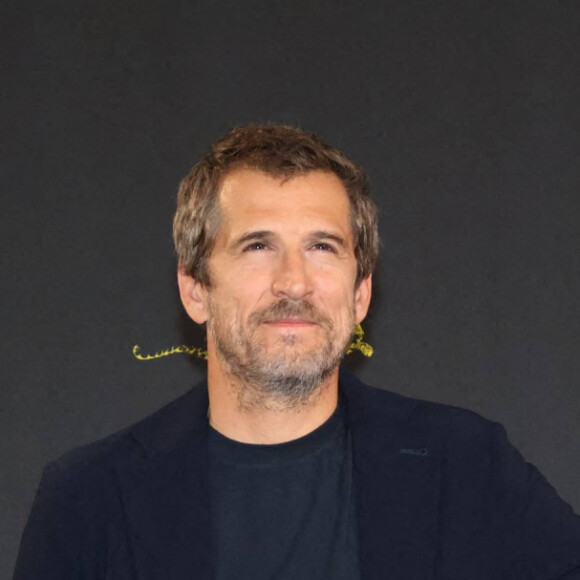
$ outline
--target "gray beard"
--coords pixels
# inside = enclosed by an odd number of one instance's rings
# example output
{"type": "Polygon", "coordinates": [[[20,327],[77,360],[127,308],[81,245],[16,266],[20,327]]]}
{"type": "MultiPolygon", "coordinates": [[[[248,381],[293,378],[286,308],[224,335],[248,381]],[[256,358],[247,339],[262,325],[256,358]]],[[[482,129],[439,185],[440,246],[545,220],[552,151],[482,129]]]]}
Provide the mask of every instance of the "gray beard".
{"type": "MultiPolygon", "coordinates": [[[[231,379],[238,398],[239,408],[246,410],[260,409],[279,410],[294,409],[310,403],[319,395],[326,380],[340,364],[353,333],[338,344],[333,322],[308,303],[283,300],[261,311],[253,313],[249,318],[249,332],[244,334],[238,332],[234,325],[228,325],[224,328],[210,300],[210,315],[208,319],[208,326],[222,369],[231,379]],[[317,323],[326,331],[328,340],[321,349],[296,354],[292,353],[268,354],[252,330],[262,323],[286,316],[300,316],[317,323]]],[[[298,339],[297,335],[289,334],[280,338],[282,344],[291,347],[298,339]]],[[[354,329],[354,317],[350,328],[354,329]]]]}

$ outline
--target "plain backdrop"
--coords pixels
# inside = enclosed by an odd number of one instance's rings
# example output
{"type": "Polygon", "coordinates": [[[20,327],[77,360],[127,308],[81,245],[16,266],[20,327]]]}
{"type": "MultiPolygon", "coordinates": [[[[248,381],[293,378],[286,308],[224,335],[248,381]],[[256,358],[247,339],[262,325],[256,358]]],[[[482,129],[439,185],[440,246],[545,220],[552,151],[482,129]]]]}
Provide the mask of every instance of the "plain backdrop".
{"type": "Polygon", "coordinates": [[[363,328],[376,353],[368,360],[355,353],[345,363],[369,383],[405,394],[469,408],[505,425],[513,443],[546,475],[564,499],[580,511],[580,394],[577,387],[580,373],[580,172],[580,5],[573,1],[389,1],[180,1],[128,0],[6,2],[1,6],[1,118],[0,233],[1,239],[0,578],[11,574],[19,540],[44,464],[72,448],[105,436],[140,419],[181,394],[204,375],[204,362],[178,354],[143,363],[131,354],[135,344],[150,353],[184,343],[203,347],[203,337],[180,311],[174,278],[175,264],[170,235],[177,183],[211,142],[232,126],[252,122],[285,122],[315,131],[367,167],[381,215],[382,248],[371,312],[363,328]]]}

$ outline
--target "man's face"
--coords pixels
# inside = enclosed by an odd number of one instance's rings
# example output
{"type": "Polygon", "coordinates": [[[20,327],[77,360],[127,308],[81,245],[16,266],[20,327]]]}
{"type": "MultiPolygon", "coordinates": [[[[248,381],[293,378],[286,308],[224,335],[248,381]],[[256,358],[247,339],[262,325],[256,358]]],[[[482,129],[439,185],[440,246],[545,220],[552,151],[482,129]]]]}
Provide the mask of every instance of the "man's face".
{"type": "Polygon", "coordinates": [[[335,371],[357,323],[366,315],[370,298],[370,278],[365,280],[355,289],[356,265],[347,194],[341,181],[333,174],[317,170],[284,182],[260,172],[246,169],[234,171],[224,179],[220,195],[221,225],[209,262],[210,289],[180,275],[182,298],[191,317],[199,323],[207,322],[210,361],[214,355],[225,373],[232,375],[261,394],[292,404],[304,402],[322,381],[335,371]]]}

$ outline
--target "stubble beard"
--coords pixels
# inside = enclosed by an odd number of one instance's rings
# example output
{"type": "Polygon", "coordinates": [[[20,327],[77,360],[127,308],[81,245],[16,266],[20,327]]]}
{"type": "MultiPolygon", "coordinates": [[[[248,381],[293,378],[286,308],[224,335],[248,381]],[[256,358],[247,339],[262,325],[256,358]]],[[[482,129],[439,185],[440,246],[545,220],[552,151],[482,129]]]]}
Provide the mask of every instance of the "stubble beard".
{"type": "Polygon", "coordinates": [[[238,399],[239,408],[245,410],[261,409],[278,410],[294,409],[309,404],[320,394],[326,380],[339,365],[351,340],[355,325],[353,310],[344,326],[339,328],[324,314],[308,302],[284,299],[268,307],[251,314],[245,327],[237,320],[224,320],[210,297],[207,323],[222,370],[230,378],[238,399]],[[266,322],[292,316],[299,317],[318,325],[324,334],[320,347],[309,349],[299,347],[302,340],[300,334],[290,331],[279,336],[275,345],[268,348],[258,328],[266,322]]]}

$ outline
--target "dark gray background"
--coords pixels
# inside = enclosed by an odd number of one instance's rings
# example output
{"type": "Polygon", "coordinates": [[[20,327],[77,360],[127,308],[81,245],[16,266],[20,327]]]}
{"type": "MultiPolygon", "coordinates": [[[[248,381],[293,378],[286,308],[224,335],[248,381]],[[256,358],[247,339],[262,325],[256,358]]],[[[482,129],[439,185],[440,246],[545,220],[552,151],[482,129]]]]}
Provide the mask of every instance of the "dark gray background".
{"type": "Polygon", "coordinates": [[[200,343],[178,309],[170,231],[177,182],[211,142],[232,125],[258,121],[288,122],[316,131],[367,167],[381,211],[383,248],[376,279],[376,299],[365,327],[376,354],[368,361],[356,354],[348,361],[366,381],[402,393],[466,407],[505,424],[512,440],[542,471],[565,499],[580,511],[580,396],[577,387],[580,372],[579,133],[580,9],[577,2],[436,2],[404,0],[360,3],[335,1],[156,2],[151,0],[38,2],[5,1],[2,6],[1,230],[2,248],[0,459],[2,463],[0,577],[10,576],[18,542],[44,463],[72,448],[106,435],[141,418],[182,393],[203,375],[203,365],[179,354],[156,362],[138,362],[130,352],[135,343],[150,352],[183,342],[200,343]]]}

